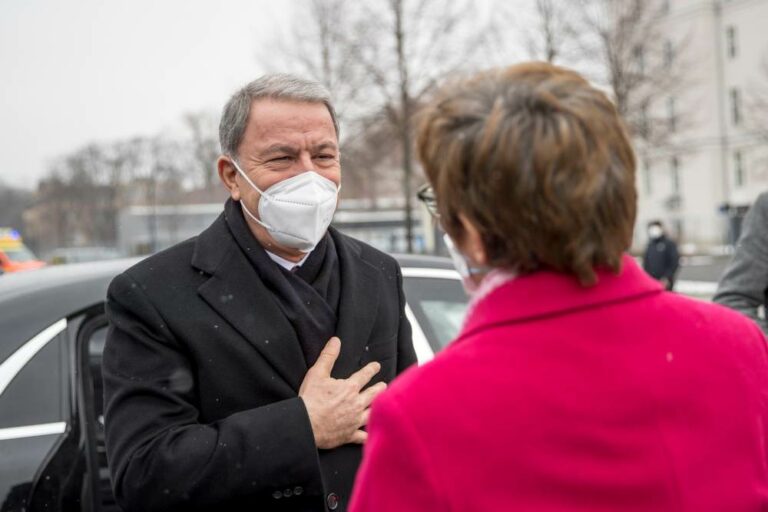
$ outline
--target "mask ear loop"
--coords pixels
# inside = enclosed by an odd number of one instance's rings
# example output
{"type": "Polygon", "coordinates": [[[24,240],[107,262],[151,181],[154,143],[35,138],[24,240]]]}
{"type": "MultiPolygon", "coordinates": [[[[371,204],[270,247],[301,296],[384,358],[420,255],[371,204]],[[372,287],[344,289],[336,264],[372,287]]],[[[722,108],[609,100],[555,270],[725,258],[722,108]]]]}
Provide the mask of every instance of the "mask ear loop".
{"type": "Polygon", "coordinates": [[[485,274],[493,270],[491,267],[485,266],[477,266],[472,264],[467,257],[462,254],[448,234],[446,232],[443,236],[443,240],[459,273],[468,277],[471,276],[481,274],[485,274]]]}
{"type": "MultiPolygon", "coordinates": [[[[249,185],[259,192],[262,197],[266,197],[269,201],[269,196],[265,194],[260,188],[256,186],[240,167],[237,163],[234,158],[230,157],[230,161],[236,169],[249,185]]],[[[272,228],[265,223],[259,219],[247,208],[242,200],[239,202],[243,211],[254,221],[269,231],[272,231],[272,228]]]]}
{"type": "Polygon", "coordinates": [[[234,158],[230,157],[231,162],[240,174],[252,188],[259,192],[261,196],[265,197],[269,200],[271,200],[270,194],[266,194],[258,187],[255,184],[247,175],[237,163],[234,158]]]}
{"type": "Polygon", "coordinates": [[[269,231],[274,231],[272,228],[252,214],[241,200],[240,203],[242,209],[252,220],[260,225],[269,231]]]}

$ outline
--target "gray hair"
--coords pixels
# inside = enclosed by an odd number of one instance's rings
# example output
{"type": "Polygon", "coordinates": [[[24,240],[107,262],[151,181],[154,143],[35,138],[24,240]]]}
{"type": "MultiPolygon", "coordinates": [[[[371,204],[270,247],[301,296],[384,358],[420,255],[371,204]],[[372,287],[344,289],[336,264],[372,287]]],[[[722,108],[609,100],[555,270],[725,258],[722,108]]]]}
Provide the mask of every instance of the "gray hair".
{"type": "Polygon", "coordinates": [[[251,106],[253,101],[265,98],[292,101],[324,104],[330,113],[337,136],[339,135],[339,124],[328,90],[318,82],[287,74],[269,74],[261,77],[251,82],[233,94],[223,109],[219,127],[219,137],[222,152],[232,157],[236,157],[238,148],[243,138],[247,124],[251,106]]]}

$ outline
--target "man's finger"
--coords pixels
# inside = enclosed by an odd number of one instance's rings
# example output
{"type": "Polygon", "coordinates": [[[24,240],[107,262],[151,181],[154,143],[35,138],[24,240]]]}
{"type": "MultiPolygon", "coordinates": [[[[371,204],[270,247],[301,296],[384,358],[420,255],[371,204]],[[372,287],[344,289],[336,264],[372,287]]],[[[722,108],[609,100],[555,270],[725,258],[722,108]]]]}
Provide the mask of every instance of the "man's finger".
{"type": "Polygon", "coordinates": [[[368,433],[362,430],[356,430],[352,435],[349,442],[355,444],[363,444],[367,441],[368,433]]]}
{"type": "Polygon", "coordinates": [[[336,361],[340,353],[340,349],[341,343],[339,337],[331,337],[321,352],[317,360],[311,369],[323,376],[329,377],[336,361]]]}
{"type": "Polygon", "coordinates": [[[363,427],[367,425],[369,420],[371,411],[370,408],[366,408],[361,415],[359,427],[363,427]]]}
{"type": "Polygon", "coordinates": [[[379,382],[363,391],[360,395],[360,397],[363,403],[364,407],[368,407],[379,394],[383,392],[386,388],[387,384],[383,382],[379,382]]]}
{"type": "Polygon", "coordinates": [[[377,362],[371,362],[350,376],[348,380],[354,383],[358,389],[362,389],[381,369],[381,365],[377,362]]]}

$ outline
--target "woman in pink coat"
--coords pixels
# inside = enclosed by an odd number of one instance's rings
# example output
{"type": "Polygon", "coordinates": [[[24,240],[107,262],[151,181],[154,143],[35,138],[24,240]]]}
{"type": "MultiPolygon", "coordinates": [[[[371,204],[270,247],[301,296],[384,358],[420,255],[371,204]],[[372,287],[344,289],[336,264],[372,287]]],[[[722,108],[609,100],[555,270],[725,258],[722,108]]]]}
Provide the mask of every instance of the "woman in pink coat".
{"type": "Polygon", "coordinates": [[[768,361],[765,337],[749,319],[724,308],[667,293],[624,253],[630,245],[636,209],[635,158],[624,126],[610,100],[573,71],[534,62],[483,73],[444,88],[427,107],[418,130],[418,153],[433,189],[440,222],[455,247],[459,267],[474,298],[460,336],[432,362],[404,374],[374,404],[368,428],[369,436],[350,509],[359,512],[396,511],[653,511],[768,511],[768,361]]]}

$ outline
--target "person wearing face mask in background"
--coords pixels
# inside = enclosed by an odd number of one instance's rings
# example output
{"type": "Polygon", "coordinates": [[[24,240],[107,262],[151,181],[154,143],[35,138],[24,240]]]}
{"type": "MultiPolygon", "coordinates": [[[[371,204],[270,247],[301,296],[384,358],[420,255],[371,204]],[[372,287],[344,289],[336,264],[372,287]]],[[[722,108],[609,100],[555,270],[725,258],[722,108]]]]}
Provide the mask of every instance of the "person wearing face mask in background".
{"type": "Polygon", "coordinates": [[[648,241],[643,260],[643,269],[650,275],[661,282],[665,289],[671,291],[674,287],[676,275],[680,265],[680,258],[676,243],[666,236],[662,223],[659,221],[652,221],[647,226],[648,241]]]}
{"type": "Polygon", "coordinates": [[[144,260],[115,279],[109,287],[107,309],[110,327],[103,359],[106,447],[116,500],[124,511],[217,510],[249,510],[302,511],[346,510],[361,453],[370,403],[398,373],[417,361],[404,308],[401,271],[394,259],[329,227],[337,205],[341,180],[337,121],[327,92],[320,84],[287,75],[269,75],[256,80],[235,93],[224,108],[220,126],[221,155],[217,163],[219,176],[230,195],[219,218],[198,236],[144,260]]]}
{"type": "Polygon", "coordinates": [[[762,333],[751,320],[724,307],[668,293],[628,256],[636,213],[635,158],[625,126],[610,98],[576,73],[547,63],[528,63],[487,71],[445,86],[425,106],[417,131],[417,152],[434,193],[430,194],[473,302],[458,337],[431,361],[400,376],[373,402],[368,436],[351,503],[352,512],[623,511],[756,511],[768,508],[768,353],[762,333]]]}

